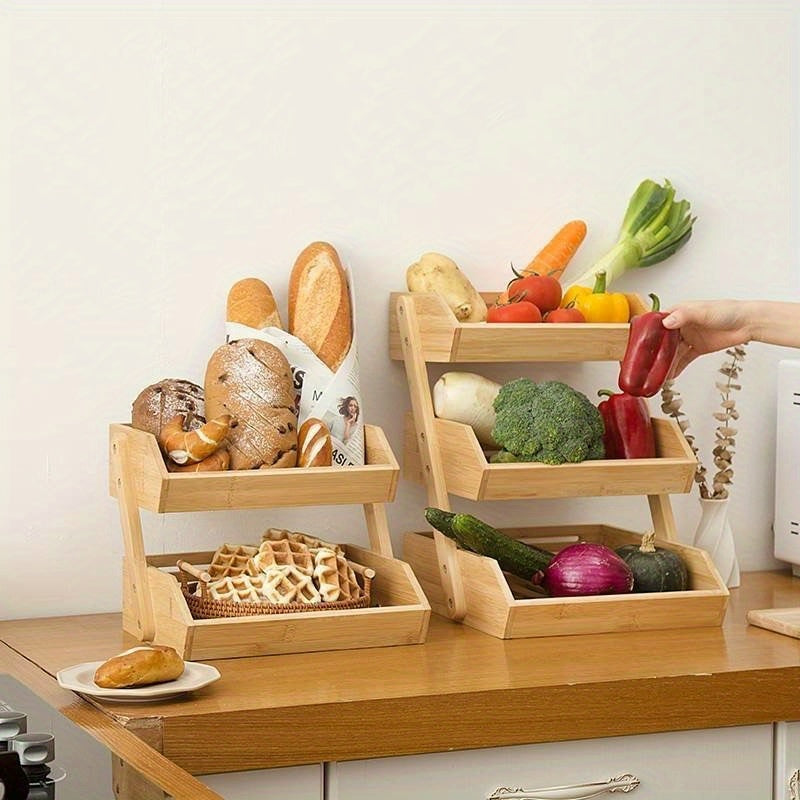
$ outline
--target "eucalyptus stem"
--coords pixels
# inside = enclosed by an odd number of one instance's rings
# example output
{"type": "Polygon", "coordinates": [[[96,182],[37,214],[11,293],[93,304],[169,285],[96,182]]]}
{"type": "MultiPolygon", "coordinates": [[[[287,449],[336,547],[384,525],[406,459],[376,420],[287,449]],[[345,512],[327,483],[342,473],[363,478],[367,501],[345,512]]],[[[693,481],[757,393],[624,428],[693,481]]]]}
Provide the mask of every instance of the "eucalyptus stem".
{"type": "Polygon", "coordinates": [[[715,430],[715,445],[712,451],[713,461],[716,470],[709,484],[707,469],[703,464],[693,436],[687,433],[689,426],[688,416],[681,409],[683,401],[674,385],[674,380],[665,381],[661,391],[662,410],[677,422],[697,460],[697,466],[693,477],[702,499],[724,499],[729,497],[729,488],[733,481],[733,458],[735,451],[737,429],[730,425],[740,417],[732,394],[742,388],[738,380],[746,352],[744,346],[737,346],[725,351],[730,358],[723,363],[719,371],[727,380],[714,383],[720,394],[720,411],[714,413],[713,417],[718,423],[715,430]]]}

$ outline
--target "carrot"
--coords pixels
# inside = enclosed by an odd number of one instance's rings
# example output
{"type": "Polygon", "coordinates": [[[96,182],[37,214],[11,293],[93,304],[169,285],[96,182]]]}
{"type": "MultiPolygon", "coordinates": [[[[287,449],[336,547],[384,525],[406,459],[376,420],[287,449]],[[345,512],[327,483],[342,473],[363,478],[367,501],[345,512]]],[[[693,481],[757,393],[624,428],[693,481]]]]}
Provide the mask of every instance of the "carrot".
{"type": "Polygon", "coordinates": [[[559,279],[585,237],[587,228],[585,222],[581,220],[572,220],[563,226],[523,270],[523,274],[537,273],[543,275],[548,275],[559,279]]]}

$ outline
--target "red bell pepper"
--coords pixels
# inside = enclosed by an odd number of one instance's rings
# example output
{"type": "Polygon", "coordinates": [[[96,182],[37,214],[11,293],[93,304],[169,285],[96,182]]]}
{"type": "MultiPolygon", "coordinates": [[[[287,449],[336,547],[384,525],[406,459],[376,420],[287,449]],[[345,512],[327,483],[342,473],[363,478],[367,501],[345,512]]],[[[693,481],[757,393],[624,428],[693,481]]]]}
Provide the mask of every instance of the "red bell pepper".
{"type": "Polygon", "coordinates": [[[661,311],[659,299],[655,294],[649,294],[653,302],[651,311],[635,316],[631,319],[627,346],[621,365],[618,384],[620,389],[628,394],[640,397],[651,397],[660,390],[667,378],[674,362],[680,338],[678,330],[664,328],[662,321],[667,314],[661,311]]]}
{"type": "Polygon", "coordinates": [[[608,390],[601,390],[598,395],[607,395],[607,399],[597,404],[605,425],[604,441],[606,458],[619,459],[652,458],[656,456],[654,435],[648,406],[644,399],[624,393],[616,394],[608,390]]]}

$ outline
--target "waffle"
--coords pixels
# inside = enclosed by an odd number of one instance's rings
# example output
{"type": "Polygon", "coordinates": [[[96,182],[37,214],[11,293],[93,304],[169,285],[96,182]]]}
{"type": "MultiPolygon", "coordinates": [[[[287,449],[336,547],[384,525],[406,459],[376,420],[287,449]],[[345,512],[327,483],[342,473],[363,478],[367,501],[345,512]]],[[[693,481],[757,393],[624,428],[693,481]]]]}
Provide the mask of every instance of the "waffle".
{"type": "Polygon", "coordinates": [[[253,562],[259,572],[268,572],[274,568],[283,568],[294,567],[303,575],[311,576],[314,568],[313,557],[309,547],[305,543],[289,538],[276,540],[264,539],[253,558],[253,562]]]}
{"type": "Polygon", "coordinates": [[[270,528],[262,534],[262,541],[277,541],[287,539],[305,544],[312,552],[321,547],[329,548],[338,553],[343,552],[342,548],[337,544],[331,543],[302,532],[296,532],[283,529],[274,528],[270,528]]]}
{"type": "Polygon", "coordinates": [[[299,603],[315,604],[321,602],[321,597],[314,584],[312,576],[300,571],[295,565],[271,566],[263,573],[264,583],[262,590],[263,597],[269,602],[278,604],[299,603]]]}
{"type": "Polygon", "coordinates": [[[251,575],[241,574],[237,576],[227,576],[208,584],[209,597],[215,600],[238,603],[249,602],[255,603],[264,602],[265,598],[264,594],[267,578],[263,575],[251,575]]]}
{"type": "Polygon", "coordinates": [[[362,590],[357,581],[354,571],[347,561],[344,555],[329,548],[318,548],[314,556],[315,565],[313,574],[323,601],[330,602],[357,599],[362,596],[362,590]]]}
{"type": "Polygon", "coordinates": [[[252,575],[257,575],[259,570],[252,559],[258,552],[258,547],[246,545],[235,545],[223,544],[214,554],[207,570],[213,581],[228,577],[235,577],[243,574],[252,575]]]}

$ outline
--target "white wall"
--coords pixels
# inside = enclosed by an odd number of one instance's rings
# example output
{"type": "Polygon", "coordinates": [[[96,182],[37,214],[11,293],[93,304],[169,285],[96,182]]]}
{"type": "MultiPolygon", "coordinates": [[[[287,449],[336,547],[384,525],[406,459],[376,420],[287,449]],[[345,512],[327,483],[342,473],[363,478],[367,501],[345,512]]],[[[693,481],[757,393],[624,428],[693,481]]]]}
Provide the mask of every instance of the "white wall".
{"type": "MultiPolygon", "coordinates": [[[[225,297],[231,282],[250,274],[267,280],[283,305],[292,259],[311,240],[333,242],[356,275],[366,419],[383,426],[400,458],[401,416],[409,406],[403,367],[387,359],[388,292],[404,289],[404,268],[431,248],[453,256],[481,289],[501,289],[509,261],[524,263],[568,218],[583,217],[590,228],[573,269],[585,267],[610,246],[632,189],[645,177],[670,178],[698,216],[694,238],[673,260],[618,282],[619,290],[659,293],[664,302],[722,296],[798,299],[798,4],[743,2],[456,4],[52,3],[3,5],[2,155],[3,220],[2,475],[0,618],[113,610],[119,608],[121,543],[116,504],[107,495],[107,425],[129,419],[131,401],[143,386],[167,376],[202,380],[206,359],[222,339],[225,297]]],[[[771,536],[776,362],[790,352],[753,344],[744,369],[732,513],[742,567],[748,570],[773,567],[771,536]]],[[[359,507],[144,517],[148,550],[170,552],[256,538],[267,524],[289,525],[345,541],[367,541],[359,507]]],[[[649,521],[644,500],[626,499],[457,504],[499,524],[597,520],[644,528],[649,521]]],[[[704,453],[713,437],[714,381],[721,358],[709,357],[691,367],[679,384],[704,453]]],[[[614,383],[614,364],[485,368],[486,375],[560,376],[588,392],[614,383]]],[[[424,492],[403,483],[388,514],[398,550],[403,530],[420,529],[424,492]]],[[[689,540],[698,515],[696,494],[673,498],[682,537],[689,540]]]]}

